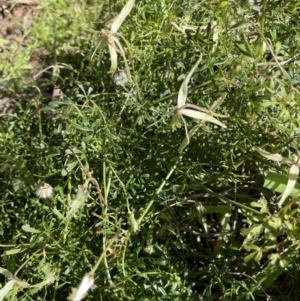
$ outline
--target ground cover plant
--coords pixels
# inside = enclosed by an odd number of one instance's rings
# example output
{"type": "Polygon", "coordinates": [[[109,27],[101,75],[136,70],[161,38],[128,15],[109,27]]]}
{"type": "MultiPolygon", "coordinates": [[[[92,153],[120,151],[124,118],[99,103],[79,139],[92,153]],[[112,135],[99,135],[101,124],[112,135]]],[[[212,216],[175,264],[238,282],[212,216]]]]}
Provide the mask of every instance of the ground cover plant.
{"type": "Polygon", "coordinates": [[[44,0],[40,1],[9,1],[1,5],[2,10],[1,53],[0,151],[1,215],[0,300],[227,300],[298,300],[299,292],[299,150],[299,35],[298,24],[300,1],[203,1],[199,0],[169,1],[93,1],[44,0]]]}

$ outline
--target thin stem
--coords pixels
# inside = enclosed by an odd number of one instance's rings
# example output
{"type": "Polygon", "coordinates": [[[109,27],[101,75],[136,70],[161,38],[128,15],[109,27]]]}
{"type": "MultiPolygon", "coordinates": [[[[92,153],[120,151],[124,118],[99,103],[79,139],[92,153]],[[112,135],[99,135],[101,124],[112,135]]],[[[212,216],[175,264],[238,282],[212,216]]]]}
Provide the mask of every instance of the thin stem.
{"type": "Polygon", "coordinates": [[[128,198],[126,188],[124,184],[119,177],[117,173],[111,164],[109,164],[110,167],[113,173],[116,177],[121,185],[122,189],[123,189],[126,200],[127,208],[129,214],[130,212],[130,207],[128,198]]]}
{"type": "Polygon", "coordinates": [[[252,212],[259,216],[265,216],[265,214],[254,209],[238,202],[231,200],[214,192],[208,188],[204,186],[203,186],[207,192],[208,192],[212,195],[218,198],[222,201],[226,203],[228,203],[244,209],[248,211],[252,212]]]}
{"type": "Polygon", "coordinates": [[[106,247],[102,252],[97,262],[93,268],[90,273],[93,275],[96,271],[101,263],[102,260],[106,257],[107,251],[112,245],[114,243],[115,239],[111,239],[111,240],[107,245],[106,247]]]}
{"type": "MultiPolygon", "coordinates": [[[[175,170],[179,162],[181,161],[182,157],[183,156],[179,156],[176,162],[171,169],[169,173],[164,180],[160,186],[155,193],[155,196],[158,196],[161,191],[167,182],[169,178],[170,178],[172,174],[175,170]]],[[[152,198],[148,204],[144,211],[138,220],[138,225],[140,225],[143,219],[150,209],[154,202],[155,198],[152,198]]]]}
{"type": "Polygon", "coordinates": [[[261,13],[260,24],[260,48],[259,53],[261,59],[263,56],[264,33],[265,27],[266,12],[267,8],[267,4],[268,0],[263,0],[261,13]]]}
{"type": "Polygon", "coordinates": [[[96,189],[98,194],[101,201],[104,201],[104,196],[103,198],[102,192],[96,179],[91,176],[92,172],[90,172],[85,168],[80,159],[76,153],[70,145],[69,147],[68,147],[73,154],[75,158],[76,158],[82,170],[85,174],[88,179],[88,182],[91,182],[94,186],[96,189]]]}

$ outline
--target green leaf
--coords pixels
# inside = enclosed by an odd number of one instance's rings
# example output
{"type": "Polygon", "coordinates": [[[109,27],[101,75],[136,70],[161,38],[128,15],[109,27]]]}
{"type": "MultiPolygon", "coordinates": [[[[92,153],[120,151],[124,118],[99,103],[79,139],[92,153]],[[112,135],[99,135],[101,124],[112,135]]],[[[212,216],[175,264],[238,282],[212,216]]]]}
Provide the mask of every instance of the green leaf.
{"type": "Polygon", "coordinates": [[[255,226],[250,229],[249,233],[254,234],[256,236],[260,234],[263,228],[263,224],[261,224],[256,226],[255,226]]]}
{"type": "Polygon", "coordinates": [[[75,128],[81,131],[88,132],[94,131],[92,130],[94,129],[87,128],[80,125],[76,123],[72,122],[70,122],[70,126],[75,128]]]}
{"type": "Polygon", "coordinates": [[[252,58],[251,52],[250,54],[243,44],[236,44],[238,43],[235,44],[238,49],[239,49],[241,53],[251,58],[252,58]]]}
{"type": "Polygon", "coordinates": [[[42,233],[38,230],[35,230],[37,229],[31,227],[27,224],[25,225],[23,225],[22,228],[23,230],[30,233],[35,233],[37,234],[42,233]]]}
{"type": "Polygon", "coordinates": [[[244,262],[248,262],[253,259],[256,255],[256,251],[253,252],[248,255],[244,257],[244,262]]]}
{"type": "Polygon", "coordinates": [[[72,162],[67,164],[67,166],[63,169],[62,170],[61,174],[63,175],[61,176],[66,176],[68,174],[78,165],[78,161],[74,161],[72,162]]]}
{"type": "Polygon", "coordinates": [[[272,154],[263,150],[263,149],[256,147],[254,149],[261,154],[261,155],[270,160],[272,160],[276,162],[280,162],[283,161],[284,163],[288,163],[292,162],[292,161],[286,158],[279,154],[272,154]]]}
{"type": "Polygon", "coordinates": [[[260,249],[256,251],[256,254],[254,258],[255,261],[258,262],[262,259],[263,253],[261,249],[260,247],[260,249]]]}
{"type": "Polygon", "coordinates": [[[12,255],[20,253],[22,250],[20,249],[13,249],[5,251],[5,254],[8,255],[12,255]]]}
{"type": "Polygon", "coordinates": [[[61,220],[65,219],[64,218],[64,216],[60,213],[56,207],[53,209],[53,213],[61,220]]]}
{"type": "MultiPolygon", "coordinates": [[[[288,180],[288,176],[283,174],[278,174],[277,172],[273,171],[269,171],[265,179],[264,183],[264,187],[279,193],[284,193],[285,190],[287,185],[288,180]]],[[[290,191],[289,195],[292,196],[300,195],[300,184],[296,182],[294,188],[290,191]]]]}
{"type": "Polygon", "coordinates": [[[248,26],[249,25],[249,21],[245,20],[247,19],[243,19],[237,22],[232,26],[230,27],[228,31],[232,30],[233,29],[241,27],[245,27],[244,25],[248,26]]]}

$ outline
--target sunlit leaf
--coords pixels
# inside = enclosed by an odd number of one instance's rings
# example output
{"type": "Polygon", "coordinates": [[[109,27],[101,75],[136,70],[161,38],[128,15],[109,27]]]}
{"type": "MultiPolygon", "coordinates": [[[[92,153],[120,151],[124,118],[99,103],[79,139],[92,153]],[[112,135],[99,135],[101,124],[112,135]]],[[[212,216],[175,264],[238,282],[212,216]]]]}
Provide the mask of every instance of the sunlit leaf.
{"type": "Polygon", "coordinates": [[[255,150],[261,154],[261,155],[270,160],[272,160],[278,162],[290,163],[292,162],[291,160],[286,158],[279,154],[272,154],[268,152],[263,150],[263,149],[256,147],[255,146],[255,150]]]}
{"type": "Polygon", "coordinates": [[[299,168],[297,165],[293,164],[290,168],[288,176],[288,182],[285,190],[278,204],[279,207],[281,207],[284,202],[288,196],[289,196],[295,185],[298,177],[299,172],[299,168]]]}
{"type": "MultiPolygon", "coordinates": [[[[265,179],[264,186],[265,187],[271,190],[275,191],[279,193],[284,193],[285,190],[287,185],[288,180],[288,176],[285,174],[277,174],[279,173],[273,171],[269,171],[265,179]]],[[[300,184],[298,183],[296,183],[293,190],[290,193],[291,196],[296,196],[294,195],[300,194],[300,184]]]]}
{"type": "Polygon", "coordinates": [[[108,43],[109,53],[110,53],[111,65],[110,70],[107,72],[113,74],[115,73],[117,69],[117,65],[118,61],[117,52],[114,46],[113,46],[109,44],[108,43]]]}
{"type": "Polygon", "coordinates": [[[256,250],[255,252],[253,252],[248,255],[244,257],[244,262],[248,262],[254,258],[256,254],[256,250]]]}
{"type": "Polygon", "coordinates": [[[53,273],[52,273],[48,275],[47,276],[43,281],[36,284],[30,285],[30,287],[40,288],[44,287],[49,284],[53,283],[55,281],[55,277],[53,273]]]}
{"type": "Polygon", "coordinates": [[[8,282],[1,288],[0,293],[0,301],[3,300],[10,290],[12,290],[16,282],[15,280],[11,280],[8,282]]]}
{"type": "Polygon", "coordinates": [[[262,259],[263,251],[262,253],[261,247],[260,249],[256,251],[256,254],[254,258],[255,261],[258,262],[262,259]]]}
{"type": "Polygon", "coordinates": [[[260,234],[263,229],[263,224],[258,224],[260,225],[254,226],[254,227],[250,229],[249,233],[253,233],[252,234],[256,235],[260,234]]]}
{"type": "Polygon", "coordinates": [[[111,31],[112,33],[116,33],[124,21],[127,16],[128,16],[134,5],[135,1],[136,0],[129,0],[123,8],[119,14],[114,20],[111,26],[111,31]]]}
{"type": "Polygon", "coordinates": [[[13,274],[9,271],[6,269],[0,267],[0,273],[6,277],[10,279],[13,277],[13,274]]]}
{"type": "Polygon", "coordinates": [[[224,128],[226,128],[226,125],[221,122],[212,116],[202,112],[194,110],[188,109],[182,109],[180,110],[179,110],[181,114],[189,117],[205,121],[213,123],[220,126],[224,128]]]}
{"type": "Polygon", "coordinates": [[[30,233],[34,233],[39,234],[40,232],[40,231],[36,229],[31,227],[27,224],[25,225],[23,225],[22,228],[23,230],[30,233]]]}
{"type": "Polygon", "coordinates": [[[272,216],[268,221],[268,225],[271,227],[275,229],[277,229],[282,225],[282,221],[280,217],[274,216],[272,216]]]}
{"type": "Polygon", "coordinates": [[[12,249],[5,251],[5,254],[8,255],[12,255],[20,253],[22,250],[23,249],[12,249]]]}
{"type": "MultiPolygon", "coordinates": [[[[196,125],[189,131],[187,136],[183,140],[179,149],[179,153],[182,153],[185,148],[189,143],[189,142],[192,137],[204,123],[206,121],[202,121],[196,125]]],[[[219,107],[226,97],[227,95],[227,93],[225,93],[213,103],[210,109],[210,111],[214,111],[215,110],[219,107]]]]}
{"type": "Polygon", "coordinates": [[[78,164],[78,161],[75,161],[68,163],[66,167],[62,170],[61,174],[64,176],[65,176],[71,172],[78,164]]]}
{"type": "Polygon", "coordinates": [[[200,57],[188,74],[181,85],[178,95],[177,104],[177,108],[179,109],[183,106],[185,105],[187,99],[188,93],[188,88],[187,88],[189,80],[200,63],[202,59],[202,54],[200,57]]]}
{"type": "Polygon", "coordinates": [[[16,278],[15,279],[16,282],[20,287],[25,288],[29,288],[30,286],[30,284],[20,279],[16,278]]]}
{"type": "Polygon", "coordinates": [[[93,131],[93,129],[81,126],[81,125],[74,122],[70,122],[70,125],[75,128],[81,131],[88,132],[93,131]]]}
{"type": "Polygon", "coordinates": [[[121,54],[124,60],[124,63],[126,72],[128,79],[126,80],[132,81],[132,78],[130,70],[125,54],[124,50],[118,38],[115,37],[113,38],[118,47],[121,54]]]}

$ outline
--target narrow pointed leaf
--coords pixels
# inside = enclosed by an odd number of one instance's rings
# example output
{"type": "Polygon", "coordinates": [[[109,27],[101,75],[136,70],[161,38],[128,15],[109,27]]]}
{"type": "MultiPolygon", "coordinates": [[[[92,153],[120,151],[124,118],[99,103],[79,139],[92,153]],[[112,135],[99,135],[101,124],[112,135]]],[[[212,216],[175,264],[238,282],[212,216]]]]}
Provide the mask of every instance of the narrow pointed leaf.
{"type": "Polygon", "coordinates": [[[11,250],[6,250],[5,253],[5,255],[14,255],[19,253],[22,252],[22,249],[9,249],[11,250]]]}
{"type": "MultiPolygon", "coordinates": [[[[277,192],[282,194],[285,190],[287,185],[288,179],[288,175],[284,174],[277,174],[279,173],[273,171],[269,171],[265,179],[264,186],[265,187],[269,189],[277,192]]],[[[293,190],[290,192],[290,196],[293,196],[300,195],[300,184],[298,183],[296,183],[293,190]]]]}
{"type": "Polygon", "coordinates": [[[218,26],[216,21],[212,21],[213,35],[212,40],[215,42],[214,49],[217,45],[219,35],[218,26]]]}
{"type": "Polygon", "coordinates": [[[15,280],[11,280],[8,282],[1,288],[0,293],[0,301],[4,299],[7,294],[8,294],[10,290],[12,290],[16,282],[15,280]]]}
{"type": "Polygon", "coordinates": [[[224,93],[223,95],[213,102],[212,107],[211,105],[210,111],[214,111],[222,104],[225,99],[227,95],[227,93],[224,93]]]}
{"type": "MultiPolygon", "coordinates": [[[[193,127],[188,133],[188,137],[185,137],[181,144],[180,148],[179,149],[179,153],[182,153],[186,146],[188,145],[191,138],[198,130],[203,124],[203,122],[201,122],[193,127]]],[[[219,107],[226,97],[227,95],[227,93],[224,93],[222,96],[213,103],[210,109],[210,111],[214,111],[215,110],[219,107]]]]}
{"type": "Polygon", "coordinates": [[[226,125],[221,122],[212,116],[205,113],[194,110],[187,109],[183,109],[179,111],[184,115],[192,118],[201,120],[213,123],[222,127],[226,128],[226,125]]]}
{"type": "Polygon", "coordinates": [[[29,288],[30,286],[30,284],[20,279],[17,278],[13,279],[16,281],[16,284],[19,284],[17,285],[23,288],[29,288]]]}
{"type": "Polygon", "coordinates": [[[278,205],[280,208],[286,199],[290,194],[294,187],[296,183],[299,171],[299,167],[297,165],[293,164],[290,168],[288,178],[289,178],[288,181],[286,188],[278,204],[278,205]]]}
{"type": "Polygon", "coordinates": [[[118,38],[115,37],[113,38],[119,49],[123,57],[124,61],[125,68],[128,79],[128,80],[132,82],[132,77],[131,75],[129,66],[127,60],[125,56],[125,53],[123,48],[118,38]]]}
{"type": "Polygon", "coordinates": [[[187,86],[190,79],[196,69],[200,63],[202,59],[202,54],[200,57],[189,73],[184,80],[180,88],[178,95],[177,104],[177,108],[179,109],[183,106],[185,105],[187,98],[188,94],[188,90],[187,86]]]}
{"type": "Polygon", "coordinates": [[[123,8],[119,14],[114,20],[111,26],[111,31],[112,33],[116,33],[124,21],[127,16],[128,16],[134,5],[135,1],[136,0],[129,0],[123,8]]]}
{"type": "Polygon", "coordinates": [[[179,153],[182,153],[185,148],[189,143],[189,141],[191,138],[198,130],[202,125],[203,124],[199,123],[193,127],[188,133],[188,137],[185,137],[179,149],[179,153]]]}
{"type": "Polygon", "coordinates": [[[111,67],[109,71],[108,72],[108,73],[115,74],[115,73],[117,69],[117,52],[116,50],[112,45],[108,44],[110,54],[111,62],[111,67]]]}
{"type": "Polygon", "coordinates": [[[13,278],[13,274],[9,271],[6,269],[0,267],[0,273],[6,277],[10,279],[13,278]]]}
{"type": "Polygon", "coordinates": [[[36,284],[29,286],[31,287],[40,288],[44,287],[49,284],[53,283],[55,280],[55,276],[51,274],[49,274],[43,281],[36,284]]]}
{"type": "Polygon", "coordinates": [[[31,227],[27,224],[26,224],[22,226],[22,229],[27,232],[32,233],[34,233],[39,234],[40,232],[40,231],[36,229],[31,227]]]}
{"type": "Polygon", "coordinates": [[[272,160],[276,162],[280,162],[282,161],[284,163],[291,163],[292,161],[290,159],[286,158],[279,154],[272,154],[263,150],[263,149],[256,147],[255,146],[255,150],[261,154],[261,155],[270,160],[272,160]]]}

